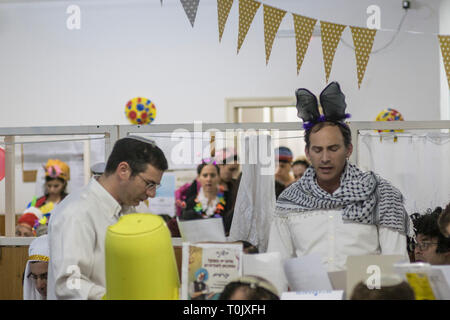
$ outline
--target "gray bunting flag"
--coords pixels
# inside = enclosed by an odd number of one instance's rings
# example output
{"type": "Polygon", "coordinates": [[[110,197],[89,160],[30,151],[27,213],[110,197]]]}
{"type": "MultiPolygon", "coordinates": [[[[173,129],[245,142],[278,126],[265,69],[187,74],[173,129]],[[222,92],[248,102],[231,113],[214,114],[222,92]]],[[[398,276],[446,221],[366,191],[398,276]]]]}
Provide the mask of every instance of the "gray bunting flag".
{"type": "Polygon", "coordinates": [[[182,4],[186,14],[193,28],[195,20],[199,3],[200,0],[180,0],[182,4]]]}

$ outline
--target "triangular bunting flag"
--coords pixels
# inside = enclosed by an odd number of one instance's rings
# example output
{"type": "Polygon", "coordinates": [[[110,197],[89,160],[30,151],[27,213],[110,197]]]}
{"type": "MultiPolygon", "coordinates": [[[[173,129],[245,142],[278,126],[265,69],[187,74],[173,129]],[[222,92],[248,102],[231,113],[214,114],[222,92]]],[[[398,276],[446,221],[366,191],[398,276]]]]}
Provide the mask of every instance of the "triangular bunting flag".
{"type": "Polygon", "coordinates": [[[321,27],[322,48],[323,54],[324,63],[326,75],[326,81],[327,83],[330,75],[335,53],[341,37],[342,33],[346,26],[344,25],[337,24],[320,21],[321,27]]]}
{"type": "Polygon", "coordinates": [[[274,40],[277,33],[282,20],[287,12],[276,8],[265,5],[263,5],[264,17],[264,31],[265,41],[266,63],[267,66],[269,60],[274,40]]]}
{"type": "Polygon", "coordinates": [[[355,53],[357,66],[358,86],[359,89],[364,77],[365,71],[369,60],[369,56],[372,50],[374,40],[376,33],[377,29],[372,29],[357,27],[350,26],[352,34],[354,46],[355,46],[355,53]]]}
{"type": "Polygon", "coordinates": [[[312,36],[317,19],[310,18],[302,16],[296,14],[292,14],[293,16],[296,41],[297,63],[297,75],[298,75],[308,47],[312,36]]]}
{"type": "Polygon", "coordinates": [[[257,2],[253,0],[239,0],[239,25],[238,44],[238,48],[237,50],[238,54],[248,31],[256,13],[262,3],[257,2]]]}
{"type": "Polygon", "coordinates": [[[186,14],[193,28],[194,24],[200,0],[180,0],[182,4],[186,14]]]}
{"type": "Polygon", "coordinates": [[[443,59],[443,63],[445,68],[446,73],[449,87],[450,89],[450,35],[438,35],[438,36],[440,43],[441,51],[443,59]]]}
{"type": "Polygon", "coordinates": [[[233,0],[217,0],[218,17],[219,37],[219,41],[220,43],[222,37],[227,19],[233,3],[233,0]]]}

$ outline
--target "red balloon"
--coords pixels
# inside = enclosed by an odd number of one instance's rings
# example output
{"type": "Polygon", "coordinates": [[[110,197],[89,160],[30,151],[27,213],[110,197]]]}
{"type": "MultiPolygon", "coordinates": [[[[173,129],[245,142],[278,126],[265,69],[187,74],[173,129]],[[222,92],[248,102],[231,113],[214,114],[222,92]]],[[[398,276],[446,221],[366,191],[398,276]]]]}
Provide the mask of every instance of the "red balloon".
{"type": "Polygon", "coordinates": [[[4,179],[5,175],[5,153],[4,149],[0,148],[0,181],[4,179]]]}

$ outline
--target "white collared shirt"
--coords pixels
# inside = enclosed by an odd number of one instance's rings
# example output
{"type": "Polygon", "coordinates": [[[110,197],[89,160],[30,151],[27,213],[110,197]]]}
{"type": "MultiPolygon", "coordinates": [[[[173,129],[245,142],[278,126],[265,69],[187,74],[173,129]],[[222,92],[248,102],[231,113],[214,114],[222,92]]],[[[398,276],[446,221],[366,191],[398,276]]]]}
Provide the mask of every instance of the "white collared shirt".
{"type": "Polygon", "coordinates": [[[322,261],[328,271],[338,271],[346,269],[346,261],[348,256],[381,254],[388,255],[399,254],[404,256],[406,261],[409,261],[406,247],[407,243],[406,236],[392,229],[365,224],[344,222],[342,218],[342,210],[328,210],[324,209],[305,212],[291,213],[284,217],[275,215],[271,224],[268,248],[268,252],[279,251],[283,259],[317,253],[321,255],[322,261]]]}
{"type": "Polygon", "coordinates": [[[105,261],[105,240],[107,228],[117,222],[121,214],[129,213],[134,207],[122,208],[112,195],[97,182],[93,177],[88,185],[76,192],[70,194],[58,206],[51,215],[49,227],[50,261],[48,270],[47,299],[101,299],[106,292],[105,261]]]}

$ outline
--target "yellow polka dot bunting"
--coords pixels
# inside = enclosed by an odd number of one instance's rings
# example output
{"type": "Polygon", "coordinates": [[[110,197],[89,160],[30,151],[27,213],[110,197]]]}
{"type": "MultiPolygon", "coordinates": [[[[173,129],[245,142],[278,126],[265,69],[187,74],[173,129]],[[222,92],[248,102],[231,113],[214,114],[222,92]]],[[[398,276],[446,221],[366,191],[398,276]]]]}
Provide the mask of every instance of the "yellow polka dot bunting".
{"type": "Polygon", "coordinates": [[[274,40],[277,33],[280,25],[286,13],[286,11],[265,5],[263,5],[264,17],[264,35],[265,41],[266,63],[267,66],[269,60],[274,40]]]}
{"type": "Polygon", "coordinates": [[[337,47],[340,41],[341,36],[346,26],[344,25],[337,24],[321,21],[320,22],[321,28],[322,48],[323,54],[324,64],[326,75],[326,82],[328,82],[329,76],[331,72],[332,65],[337,47]]]}
{"type": "Polygon", "coordinates": [[[370,54],[372,49],[374,40],[376,33],[376,29],[372,29],[357,27],[350,26],[352,34],[354,44],[355,48],[355,53],[357,66],[358,88],[360,88],[365,72],[369,59],[370,54]]]}
{"type": "Polygon", "coordinates": [[[225,25],[229,15],[233,2],[233,0],[217,0],[218,17],[219,37],[219,42],[220,42],[224,31],[225,25]]]}
{"type": "Polygon", "coordinates": [[[239,0],[239,26],[238,43],[238,47],[237,52],[238,54],[241,47],[253,20],[255,15],[261,4],[261,3],[251,0],[239,0]]]}
{"type": "Polygon", "coordinates": [[[193,28],[194,24],[200,0],[180,0],[187,16],[193,28]]]}
{"type": "Polygon", "coordinates": [[[443,58],[443,62],[445,69],[447,77],[449,87],[450,89],[450,35],[438,35],[439,40],[440,44],[441,52],[443,58]]]}
{"type": "Polygon", "coordinates": [[[297,64],[297,75],[298,75],[311,39],[317,19],[310,18],[295,14],[291,14],[293,15],[295,35],[296,39],[296,48],[297,56],[296,54],[297,64]]]}

